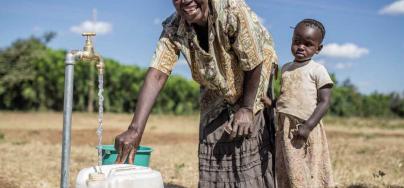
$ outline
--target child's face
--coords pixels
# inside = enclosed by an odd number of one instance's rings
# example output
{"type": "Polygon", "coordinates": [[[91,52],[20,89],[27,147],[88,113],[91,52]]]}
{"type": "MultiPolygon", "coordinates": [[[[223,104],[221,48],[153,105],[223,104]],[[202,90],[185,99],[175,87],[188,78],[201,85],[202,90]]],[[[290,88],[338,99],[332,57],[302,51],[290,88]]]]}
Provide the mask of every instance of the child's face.
{"type": "Polygon", "coordinates": [[[300,24],[295,28],[293,36],[291,49],[292,53],[295,58],[295,61],[301,62],[306,61],[311,59],[314,54],[318,54],[321,50],[322,48],[321,39],[322,41],[322,36],[321,32],[318,28],[314,27],[308,26],[303,23],[304,24],[300,24]]]}

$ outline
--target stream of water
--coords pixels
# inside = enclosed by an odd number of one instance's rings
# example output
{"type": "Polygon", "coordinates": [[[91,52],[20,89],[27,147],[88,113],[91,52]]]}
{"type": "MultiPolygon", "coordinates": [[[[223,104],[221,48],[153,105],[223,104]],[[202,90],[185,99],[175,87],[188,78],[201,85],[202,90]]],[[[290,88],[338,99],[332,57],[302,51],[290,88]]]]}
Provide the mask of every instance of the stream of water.
{"type": "Polygon", "coordinates": [[[98,136],[98,166],[101,166],[102,164],[102,151],[101,147],[102,143],[103,123],[103,104],[104,98],[102,94],[103,92],[103,74],[101,73],[99,73],[98,78],[98,90],[99,88],[98,95],[99,98],[98,103],[99,106],[98,111],[98,127],[96,132],[98,136]]]}

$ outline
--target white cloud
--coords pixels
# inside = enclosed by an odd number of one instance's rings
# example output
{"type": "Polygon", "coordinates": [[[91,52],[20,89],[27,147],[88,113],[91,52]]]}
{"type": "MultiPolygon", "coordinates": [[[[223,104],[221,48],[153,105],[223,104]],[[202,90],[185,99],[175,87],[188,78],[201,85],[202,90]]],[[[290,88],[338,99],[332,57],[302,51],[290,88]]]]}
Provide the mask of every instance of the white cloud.
{"type": "Polygon", "coordinates": [[[352,67],[352,64],[350,63],[337,63],[335,66],[336,69],[347,69],[352,67]]]}
{"type": "Polygon", "coordinates": [[[354,59],[359,58],[365,55],[369,54],[369,50],[365,48],[360,47],[355,44],[351,43],[341,44],[341,45],[336,43],[332,43],[324,46],[323,50],[321,51],[321,55],[330,57],[339,58],[343,58],[354,59]]]}
{"type": "Polygon", "coordinates": [[[70,31],[76,33],[91,32],[95,32],[98,34],[107,34],[111,32],[112,30],[112,24],[105,22],[99,21],[95,22],[87,20],[87,21],[82,22],[80,25],[76,26],[72,26],[70,29],[70,31]]]}
{"type": "Polygon", "coordinates": [[[163,22],[162,21],[160,18],[155,18],[153,21],[153,24],[158,25],[159,25],[163,22]]]}
{"type": "Polygon", "coordinates": [[[348,62],[340,62],[338,63],[330,62],[324,59],[319,59],[314,61],[316,62],[323,65],[324,66],[331,69],[338,69],[340,70],[344,69],[348,69],[352,67],[352,63],[348,62]]]}
{"type": "Polygon", "coordinates": [[[404,14],[404,0],[398,0],[394,2],[393,3],[386,6],[382,9],[379,12],[379,14],[385,15],[385,14],[389,15],[393,15],[404,14]]]}

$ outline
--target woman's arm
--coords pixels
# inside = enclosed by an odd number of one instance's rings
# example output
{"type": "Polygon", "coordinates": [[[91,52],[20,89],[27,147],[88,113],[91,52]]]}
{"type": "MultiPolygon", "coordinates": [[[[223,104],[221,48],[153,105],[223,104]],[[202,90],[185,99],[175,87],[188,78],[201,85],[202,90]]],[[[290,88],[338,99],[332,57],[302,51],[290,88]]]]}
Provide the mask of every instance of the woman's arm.
{"type": "Polygon", "coordinates": [[[237,136],[246,136],[251,133],[251,124],[253,123],[253,119],[254,115],[253,110],[255,99],[260,82],[261,73],[262,67],[262,63],[250,71],[245,71],[244,84],[242,100],[242,105],[240,109],[236,112],[234,117],[234,121],[230,135],[231,138],[235,138],[237,136]]]}
{"type": "Polygon", "coordinates": [[[150,67],[145,77],[145,81],[139,93],[138,100],[133,118],[127,130],[115,138],[115,149],[117,150],[118,154],[116,161],[116,163],[124,163],[129,155],[129,163],[133,164],[134,160],[134,156],[136,152],[138,146],[139,146],[146,123],[156,99],[164,85],[168,77],[168,75],[158,70],[150,67]]]}

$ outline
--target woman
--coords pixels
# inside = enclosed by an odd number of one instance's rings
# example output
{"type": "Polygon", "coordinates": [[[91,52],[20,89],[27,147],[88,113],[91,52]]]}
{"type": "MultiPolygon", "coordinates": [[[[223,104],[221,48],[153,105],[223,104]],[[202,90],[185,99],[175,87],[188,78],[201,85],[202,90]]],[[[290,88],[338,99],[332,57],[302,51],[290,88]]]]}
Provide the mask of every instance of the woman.
{"type": "Polygon", "coordinates": [[[134,155],[139,144],[149,115],[153,104],[171,72],[181,52],[189,64],[193,79],[201,85],[201,94],[200,103],[201,109],[199,149],[199,187],[273,187],[272,166],[272,156],[270,152],[270,135],[263,116],[263,106],[261,99],[267,91],[271,69],[276,65],[277,59],[271,37],[265,29],[259,22],[256,16],[245,3],[244,0],[172,0],[177,11],[163,22],[164,29],[160,38],[143,86],[140,92],[133,119],[128,129],[116,137],[115,146],[119,154],[116,163],[123,163],[129,155],[129,162],[133,163],[134,155]]]}

